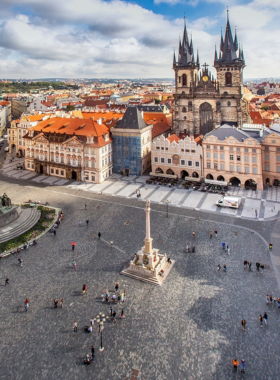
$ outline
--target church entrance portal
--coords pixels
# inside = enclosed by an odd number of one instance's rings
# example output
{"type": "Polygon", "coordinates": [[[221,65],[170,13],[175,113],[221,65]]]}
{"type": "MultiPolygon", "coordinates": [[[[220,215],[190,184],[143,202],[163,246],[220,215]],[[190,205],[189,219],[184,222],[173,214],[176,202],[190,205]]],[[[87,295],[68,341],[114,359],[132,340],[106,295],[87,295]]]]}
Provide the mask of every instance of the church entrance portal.
{"type": "Polygon", "coordinates": [[[73,180],[77,180],[77,175],[76,171],[73,170],[72,173],[72,178],[73,180]]]}
{"type": "Polygon", "coordinates": [[[43,165],[41,163],[40,168],[40,174],[43,174],[43,165]]]}
{"type": "Polygon", "coordinates": [[[209,103],[205,102],[206,103],[201,104],[200,109],[200,133],[204,135],[209,132],[213,129],[213,111],[211,106],[209,103]]]}

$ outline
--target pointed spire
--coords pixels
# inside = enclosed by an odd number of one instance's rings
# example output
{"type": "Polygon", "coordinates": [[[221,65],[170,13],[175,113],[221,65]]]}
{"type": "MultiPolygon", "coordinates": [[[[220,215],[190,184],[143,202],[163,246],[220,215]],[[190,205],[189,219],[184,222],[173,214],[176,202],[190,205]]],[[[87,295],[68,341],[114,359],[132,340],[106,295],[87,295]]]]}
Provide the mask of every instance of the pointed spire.
{"type": "Polygon", "coordinates": [[[197,56],[196,63],[198,67],[200,66],[199,53],[197,48],[197,56]]]}
{"type": "Polygon", "coordinates": [[[191,33],[191,37],[190,48],[190,54],[193,54],[193,46],[192,35],[191,33]]]}
{"type": "Polygon", "coordinates": [[[238,51],[238,40],[236,31],[236,27],[235,29],[235,36],[234,40],[235,50],[238,51]]]}
{"type": "Polygon", "coordinates": [[[180,35],[179,33],[179,55],[181,55],[182,51],[182,45],[180,35]]]}
{"type": "Polygon", "coordinates": [[[220,51],[223,51],[224,45],[223,37],[222,32],[222,27],[221,30],[221,38],[220,47],[220,51]]]}
{"type": "Polygon", "coordinates": [[[175,50],[174,48],[173,62],[173,68],[177,67],[176,66],[176,59],[175,50]]]}
{"type": "Polygon", "coordinates": [[[243,50],[243,46],[242,44],[242,48],[241,55],[242,59],[245,63],[244,53],[243,50]]]}
{"type": "Polygon", "coordinates": [[[217,48],[215,44],[215,54],[214,61],[217,61],[218,59],[217,48]]]}

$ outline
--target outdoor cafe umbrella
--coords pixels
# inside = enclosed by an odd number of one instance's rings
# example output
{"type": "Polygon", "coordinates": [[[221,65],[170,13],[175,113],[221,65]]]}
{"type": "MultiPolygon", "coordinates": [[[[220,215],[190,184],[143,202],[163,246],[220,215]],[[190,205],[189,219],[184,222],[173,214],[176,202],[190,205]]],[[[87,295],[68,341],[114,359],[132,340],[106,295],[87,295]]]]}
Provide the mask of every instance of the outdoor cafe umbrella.
{"type": "Polygon", "coordinates": [[[77,244],[75,242],[71,242],[71,245],[74,246],[77,244]]]}

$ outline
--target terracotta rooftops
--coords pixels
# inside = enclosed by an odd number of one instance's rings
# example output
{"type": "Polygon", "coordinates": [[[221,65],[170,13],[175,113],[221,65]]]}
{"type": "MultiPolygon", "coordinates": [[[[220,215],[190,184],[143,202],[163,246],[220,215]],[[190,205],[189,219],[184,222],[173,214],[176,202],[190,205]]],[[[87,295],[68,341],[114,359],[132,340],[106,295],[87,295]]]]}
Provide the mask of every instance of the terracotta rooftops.
{"type": "Polygon", "coordinates": [[[172,135],[167,138],[171,144],[174,140],[176,142],[177,144],[180,139],[179,136],[178,136],[175,134],[172,135]]]}

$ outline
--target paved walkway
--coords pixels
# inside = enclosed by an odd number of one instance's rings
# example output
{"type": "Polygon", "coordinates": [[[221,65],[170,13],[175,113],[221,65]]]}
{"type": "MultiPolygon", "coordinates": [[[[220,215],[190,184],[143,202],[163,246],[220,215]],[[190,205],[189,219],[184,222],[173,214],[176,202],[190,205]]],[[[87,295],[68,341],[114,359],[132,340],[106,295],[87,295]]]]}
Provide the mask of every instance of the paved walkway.
{"type": "Polygon", "coordinates": [[[246,378],[252,380],[277,379],[280,369],[279,357],[280,341],[279,323],[280,311],[273,305],[265,305],[266,294],[280,295],[267,246],[275,221],[258,222],[170,206],[169,218],[165,217],[165,205],[152,203],[151,222],[151,232],[154,247],[166,253],[177,262],[161,288],[119,275],[125,264],[143,244],[145,229],[144,203],[131,198],[114,197],[86,192],[81,192],[65,187],[51,187],[43,189],[0,181],[0,193],[6,192],[15,203],[29,198],[38,199],[64,209],[64,217],[55,237],[47,233],[36,246],[23,253],[24,267],[17,266],[17,255],[0,260],[1,275],[0,298],[1,331],[0,354],[5,360],[0,361],[0,380],[49,379],[104,379],[121,380],[131,376],[135,369],[139,371],[137,380],[151,380],[242,379],[240,369],[236,375],[232,370],[232,359],[236,356],[239,361],[244,357],[247,363],[246,378]],[[103,334],[104,352],[99,352],[100,337],[95,326],[93,334],[86,334],[83,329],[91,317],[95,317],[100,312],[108,314],[111,304],[104,304],[100,299],[107,287],[112,293],[115,281],[119,281],[122,289],[127,290],[127,300],[124,305],[125,320],[120,319],[120,307],[115,305],[118,315],[116,325],[110,321],[105,323],[103,334]],[[254,267],[251,273],[243,269],[243,259],[263,262],[266,266],[264,274],[256,272],[254,267]],[[82,363],[83,359],[93,343],[96,349],[95,363],[86,368],[82,363]],[[268,325],[260,329],[258,318],[266,310],[269,316],[268,325]],[[64,299],[65,308],[54,309],[52,302],[55,297],[64,299]],[[184,247],[187,242],[196,246],[196,254],[186,254],[184,247]],[[226,241],[232,249],[231,256],[221,249],[221,241],[226,241]],[[227,273],[216,271],[217,263],[228,265],[227,273]],[[209,239],[209,231],[218,228],[218,237],[209,239]],[[24,313],[24,301],[27,296],[30,301],[29,311],[24,313]],[[84,283],[88,284],[88,295],[83,297],[81,290],[84,283]],[[247,322],[247,332],[242,331],[240,323],[243,317],[247,322]],[[76,319],[78,323],[78,332],[73,334],[72,325],[76,319]],[[4,280],[7,275],[10,279],[10,285],[4,287],[4,280]],[[77,263],[77,271],[73,270],[71,263],[74,258],[77,263]],[[74,240],[77,245],[73,253],[70,244],[74,240]],[[192,240],[191,231],[196,230],[196,238],[192,240]],[[102,240],[97,239],[98,230],[102,233],[102,240]],[[113,239],[114,249],[107,243],[113,239]],[[84,223],[89,218],[89,227],[84,223]],[[77,225],[80,219],[83,226],[77,225]]]}
{"type": "Polygon", "coordinates": [[[172,189],[164,186],[152,185],[146,185],[146,181],[150,176],[138,176],[127,177],[115,174],[101,184],[96,184],[85,182],[75,182],[50,176],[41,175],[25,170],[16,170],[17,163],[22,163],[23,159],[14,159],[12,163],[8,161],[13,155],[9,154],[1,169],[3,175],[21,180],[29,180],[31,185],[35,183],[47,185],[64,186],[77,190],[81,190],[95,193],[121,197],[126,198],[137,199],[136,191],[140,191],[142,200],[148,197],[152,203],[164,203],[166,200],[171,205],[183,208],[192,209],[224,214],[240,218],[255,219],[255,209],[258,213],[258,220],[263,220],[274,217],[277,217],[280,210],[280,188],[272,187],[262,191],[257,191],[247,190],[237,187],[232,187],[229,194],[241,197],[243,204],[239,210],[227,208],[218,208],[215,204],[217,200],[221,198],[220,194],[201,193],[200,191],[187,190],[180,186],[172,189]]]}

